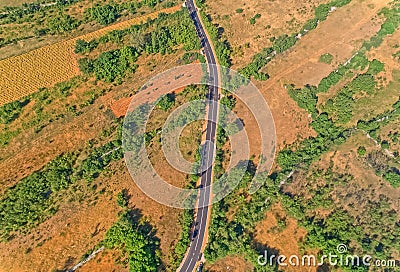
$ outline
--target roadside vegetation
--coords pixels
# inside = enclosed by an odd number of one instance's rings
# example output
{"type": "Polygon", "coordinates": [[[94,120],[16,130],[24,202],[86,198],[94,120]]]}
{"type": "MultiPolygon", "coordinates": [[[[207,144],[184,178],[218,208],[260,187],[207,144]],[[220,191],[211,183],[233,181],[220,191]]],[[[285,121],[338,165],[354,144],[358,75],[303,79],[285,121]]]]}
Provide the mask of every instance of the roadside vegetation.
{"type": "Polygon", "coordinates": [[[145,23],[140,25],[136,25],[124,30],[115,30],[98,39],[92,40],[87,42],[80,40],[76,41],[75,53],[87,54],[94,50],[101,44],[112,43],[121,44],[122,40],[128,38],[134,40],[132,46],[125,46],[120,49],[101,53],[96,59],[84,57],[79,60],[79,67],[82,72],[87,75],[94,74],[96,78],[109,82],[120,82],[124,78],[126,73],[133,73],[137,67],[135,63],[138,57],[143,53],[150,54],[160,53],[161,55],[174,53],[175,48],[181,44],[186,51],[196,50],[200,49],[200,45],[196,35],[194,27],[191,23],[189,16],[183,9],[173,14],[160,14],[159,17],[153,20],[149,20],[145,23]]]}
{"type": "Polygon", "coordinates": [[[144,221],[140,214],[140,211],[133,209],[133,210],[123,206],[123,210],[119,216],[118,221],[107,231],[105,239],[100,243],[106,247],[104,248],[117,250],[121,252],[121,264],[125,267],[129,267],[129,271],[135,272],[138,271],[157,271],[157,268],[161,265],[159,246],[159,240],[156,236],[156,231],[149,223],[144,221]]]}

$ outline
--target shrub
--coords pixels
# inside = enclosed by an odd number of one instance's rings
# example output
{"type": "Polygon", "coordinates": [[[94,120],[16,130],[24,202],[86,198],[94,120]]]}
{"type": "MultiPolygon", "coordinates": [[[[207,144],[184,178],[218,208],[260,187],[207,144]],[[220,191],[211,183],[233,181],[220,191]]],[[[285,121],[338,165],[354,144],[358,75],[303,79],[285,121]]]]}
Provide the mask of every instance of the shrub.
{"type": "Polygon", "coordinates": [[[357,150],[358,155],[360,156],[364,156],[366,153],[366,148],[363,146],[359,146],[357,150]]]}
{"type": "Polygon", "coordinates": [[[296,42],[297,39],[296,39],[295,35],[287,36],[289,35],[285,34],[278,37],[273,43],[273,49],[278,53],[280,53],[288,49],[293,46],[296,42]]]}
{"type": "Polygon", "coordinates": [[[10,123],[17,118],[22,111],[24,106],[28,104],[31,100],[28,98],[18,101],[14,101],[6,104],[0,107],[0,123],[4,124],[8,124],[10,123]]]}
{"type": "Polygon", "coordinates": [[[390,145],[389,145],[388,141],[384,140],[386,141],[382,141],[381,144],[382,149],[389,149],[390,145]]]}
{"type": "Polygon", "coordinates": [[[93,71],[94,70],[93,61],[91,59],[87,58],[82,58],[78,60],[78,65],[81,72],[86,75],[90,75],[93,71]]]}
{"type": "Polygon", "coordinates": [[[98,43],[96,40],[94,40],[87,42],[81,39],[79,39],[76,41],[75,48],[74,52],[77,53],[88,53],[90,52],[97,47],[98,43]]]}
{"type": "Polygon", "coordinates": [[[321,55],[319,58],[319,62],[325,63],[327,64],[331,64],[333,59],[333,56],[329,53],[328,53],[321,55]]]}
{"type": "Polygon", "coordinates": [[[93,20],[96,20],[99,24],[106,25],[110,24],[116,21],[120,15],[117,9],[114,5],[109,4],[107,5],[102,6],[98,5],[93,6],[95,7],[90,8],[88,12],[89,12],[90,16],[93,20]]]}
{"type": "Polygon", "coordinates": [[[368,72],[366,73],[373,75],[375,75],[384,70],[384,64],[378,60],[375,59],[371,61],[369,65],[368,72]]]}
{"type": "Polygon", "coordinates": [[[174,104],[175,98],[175,96],[172,92],[161,97],[157,104],[157,107],[165,111],[166,111],[171,108],[174,104]]]}
{"type": "Polygon", "coordinates": [[[54,33],[62,33],[70,31],[74,29],[79,26],[79,22],[68,14],[67,14],[62,13],[57,16],[49,21],[49,29],[54,33]]]}

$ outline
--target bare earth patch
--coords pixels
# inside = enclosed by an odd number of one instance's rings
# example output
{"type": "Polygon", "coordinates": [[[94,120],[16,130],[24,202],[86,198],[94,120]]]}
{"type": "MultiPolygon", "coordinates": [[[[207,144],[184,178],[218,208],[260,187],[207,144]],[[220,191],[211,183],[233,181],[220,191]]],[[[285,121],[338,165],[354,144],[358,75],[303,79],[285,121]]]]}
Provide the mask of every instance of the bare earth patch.
{"type": "Polygon", "coordinates": [[[326,0],[297,1],[293,0],[286,1],[280,0],[273,1],[241,0],[234,0],[228,1],[219,0],[207,2],[208,7],[207,11],[211,14],[211,18],[220,25],[224,30],[224,36],[226,36],[234,51],[233,58],[233,69],[241,68],[251,61],[252,56],[262,50],[262,49],[271,45],[269,38],[280,36],[278,35],[293,33],[300,30],[301,26],[309,19],[314,18],[314,12],[313,7],[330,1],[326,0]],[[250,20],[256,13],[261,15],[254,25],[250,24],[250,20]],[[243,9],[242,13],[235,12],[238,9],[243,9]]]}
{"type": "Polygon", "coordinates": [[[235,272],[252,271],[253,267],[251,263],[244,261],[243,257],[239,256],[228,256],[223,258],[222,258],[215,262],[214,264],[205,266],[206,270],[212,272],[224,272],[228,271],[231,272],[235,272]]]}
{"type": "MultiPolygon", "coordinates": [[[[256,229],[255,240],[261,244],[266,245],[270,248],[277,250],[279,254],[287,256],[295,255],[301,257],[301,252],[298,243],[302,241],[306,234],[306,230],[298,225],[296,220],[286,215],[286,214],[283,208],[280,204],[274,204],[267,213],[265,219],[257,225],[256,229]]],[[[289,266],[285,267],[280,266],[279,268],[285,271],[316,271],[316,267],[293,267],[289,266]]]]}

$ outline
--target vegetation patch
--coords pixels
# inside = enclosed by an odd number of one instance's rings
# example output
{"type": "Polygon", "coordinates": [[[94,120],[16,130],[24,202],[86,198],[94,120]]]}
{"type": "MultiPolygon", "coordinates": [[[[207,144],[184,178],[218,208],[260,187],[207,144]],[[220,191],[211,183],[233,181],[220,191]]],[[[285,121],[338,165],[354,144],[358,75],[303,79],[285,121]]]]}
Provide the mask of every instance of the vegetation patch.
{"type": "Polygon", "coordinates": [[[135,272],[138,271],[157,271],[157,269],[161,263],[160,259],[159,240],[155,235],[155,231],[149,223],[140,223],[139,216],[134,214],[139,212],[135,210],[125,209],[119,217],[118,221],[107,231],[105,240],[101,243],[108,249],[117,249],[121,251],[124,265],[129,265],[129,271],[135,272]]]}
{"type": "Polygon", "coordinates": [[[319,59],[319,62],[323,63],[330,64],[332,63],[333,57],[330,53],[326,53],[326,54],[321,55],[319,59]]]}
{"type": "Polygon", "coordinates": [[[64,154],[58,157],[49,163],[41,170],[33,173],[20,181],[13,187],[8,189],[0,201],[1,214],[0,225],[0,238],[4,240],[12,238],[12,233],[20,231],[28,230],[55,214],[58,208],[55,204],[55,199],[53,199],[53,195],[64,190],[72,184],[79,180],[84,179],[89,182],[98,177],[100,173],[111,161],[121,159],[123,154],[120,148],[121,143],[119,139],[97,148],[94,148],[88,156],[83,160],[79,160],[79,152],[69,153],[64,154]]]}

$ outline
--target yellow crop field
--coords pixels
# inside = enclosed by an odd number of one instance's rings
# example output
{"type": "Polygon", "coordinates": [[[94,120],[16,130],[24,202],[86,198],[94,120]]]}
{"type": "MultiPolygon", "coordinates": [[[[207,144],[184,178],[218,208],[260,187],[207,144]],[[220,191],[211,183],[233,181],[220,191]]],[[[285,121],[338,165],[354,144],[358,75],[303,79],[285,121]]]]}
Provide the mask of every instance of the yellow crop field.
{"type": "Polygon", "coordinates": [[[49,87],[59,82],[65,81],[80,74],[77,62],[77,57],[74,51],[76,40],[81,39],[88,41],[92,39],[100,37],[108,32],[113,30],[126,28],[133,24],[137,24],[145,21],[149,18],[156,18],[160,12],[168,13],[172,13],[179,10],[181,6],[175,6],[170,8],[164,9],[141,17],[135,18],[118,23],[84,35],[33,50],[24,54],[6,59],[0,61],[0,105],[8,103],[35,92],[42,87],[49,87]]]}

